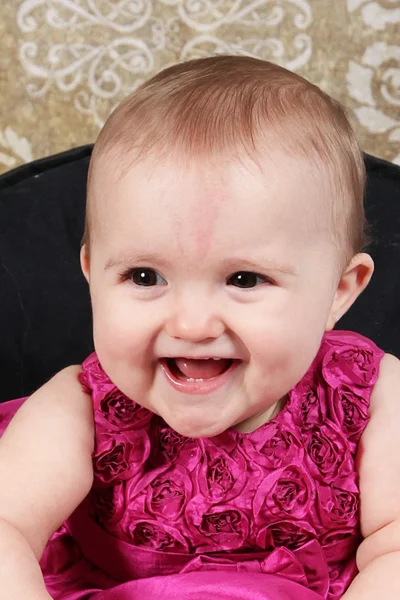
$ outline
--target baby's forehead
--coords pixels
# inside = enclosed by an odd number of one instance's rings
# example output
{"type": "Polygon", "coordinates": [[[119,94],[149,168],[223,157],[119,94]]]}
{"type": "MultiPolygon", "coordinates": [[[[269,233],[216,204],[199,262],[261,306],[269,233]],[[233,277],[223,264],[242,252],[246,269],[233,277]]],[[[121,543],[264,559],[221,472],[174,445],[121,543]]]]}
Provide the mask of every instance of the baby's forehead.
{"type": "MultiPolygon", "coordinates": [[[[122,165],[117,160],[105,162],[97,171],[94,196],[96,207],[95,211],[105,226],[109,220],[110,212],[119,214],[122,220],[131,217],[141,218],[143,225],[149,222],[143,217],[146,211],[152,211],[153,221],[163,219],[166,227],[172,227],[183,244],[185,236],[190,236],[202,247],[207,244],[217,222],[225,221],[228,226],[236,223],[236,227],[240,229],[240,220],[258,217],[267,234],[271,227],[284,227],[295,228],[297,234],[308,233],[315,229],[321,232],[321,223],[326,224],[328,197],[331,192],[324,172],[305,160],[286,156],[277,150],[267,152],[262,156],[253,157],[243,154],[188,160],[184,157],[172,156],[159,160],[154,156],[138,161],[124,160],[122,165]]],[[[233,231],[226,230],[227,235],[234,235],[233,231]]]]}

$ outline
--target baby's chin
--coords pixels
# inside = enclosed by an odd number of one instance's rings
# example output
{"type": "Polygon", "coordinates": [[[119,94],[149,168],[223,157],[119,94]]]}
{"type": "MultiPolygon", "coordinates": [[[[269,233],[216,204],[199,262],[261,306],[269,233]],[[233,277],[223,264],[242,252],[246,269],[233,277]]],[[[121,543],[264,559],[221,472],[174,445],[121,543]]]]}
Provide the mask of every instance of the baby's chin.
{"type": "Polygon", "coordinates": [[[196,418],[184,419],[180,415],[178,419],[170,415],[168,419],[161,415],[165,422],[176,432],[185,437],[192,438],[209,438],[217,436],[228,430],[233,430],[239,433],[246,434],[253,432],[260,427],[271,420],[280,409],[285,399],[285,398],[276,403],[267,410],[259,414],[241,418],[236,420],[226,420],[216,419],[213,421],[205,417],[203,421],[198,415],[196,418]]]}
{"type": "Polygon", "coordinates": [[[176,418],[170,415],[167,417],[160,415],[169,426],[177,433],[188,438],[209,438],[214,437],[224,432],[234,426],[234,423],[229,422],[225,423],[220,421],[218,422],[215,421],[211,422],[208,418],[203,420],[200,418],[193,419],[176,418]]]}

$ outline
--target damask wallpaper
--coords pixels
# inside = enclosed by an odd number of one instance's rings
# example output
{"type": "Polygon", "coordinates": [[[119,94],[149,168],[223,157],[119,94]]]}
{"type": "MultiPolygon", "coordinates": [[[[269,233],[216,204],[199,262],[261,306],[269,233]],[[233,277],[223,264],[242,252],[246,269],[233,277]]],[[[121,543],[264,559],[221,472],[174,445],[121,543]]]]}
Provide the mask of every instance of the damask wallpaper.
{"type": "Polygon", "coordinates": [[[212,53],[244,53],[275,61],[305,76],[345,104],[351,110],[364,150],[400,164],[400,0],[12,0],[2,0],[0,8],[0,89],[1,93],[0,126],[0,170],[5,171],[27,161],[93,141],[112,108],[144,80],[163,67],[175,62],[212,53]]]}

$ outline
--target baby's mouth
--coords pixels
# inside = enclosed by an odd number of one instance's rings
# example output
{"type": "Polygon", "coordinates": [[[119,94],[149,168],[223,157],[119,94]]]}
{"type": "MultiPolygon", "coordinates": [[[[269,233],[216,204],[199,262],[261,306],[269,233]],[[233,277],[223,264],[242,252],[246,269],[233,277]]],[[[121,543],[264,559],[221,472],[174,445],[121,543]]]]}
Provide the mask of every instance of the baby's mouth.
{"type": "Polygon", "coordinates": [[[222,358],[211,358],[197,359],[191,358],[178,357],[174,358],[169,358],[165,359],[165,364],[172,376],[181,381],[201,381],[213,379],[225,373],[232,365],[234,361],[232,359],[222,358]]]}
{"type": "Polygon", "coordinates": [[[236,369],[242,361],[237,359],[205,357],[205,358],[168,357],[160,359],[160,366],[169,384],[177,391],[186,395],[208,395],[216,391],[226,385],[230,385],[236,369]]]}

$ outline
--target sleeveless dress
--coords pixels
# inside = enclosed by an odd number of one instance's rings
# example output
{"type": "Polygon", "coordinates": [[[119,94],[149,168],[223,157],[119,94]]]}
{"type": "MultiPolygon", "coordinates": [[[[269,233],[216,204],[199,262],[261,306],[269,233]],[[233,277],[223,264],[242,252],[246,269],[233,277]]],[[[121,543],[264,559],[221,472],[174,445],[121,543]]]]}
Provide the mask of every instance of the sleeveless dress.
{"type": "MultiPolygon", "coordinates": [[[[358,442],[367,424],[370,395],[378,376],[380,361],[384,353],[370,340],[352,332],[334,331],[325,334],[318,353],[307,373],[289,394],[287,403],[271,421],[248,434],[230,430],[210,439],[184,438],[171,429],[162,419],[125,397],[110,381],[94,353],[84,362],[81,383],[92,395],[95,422],[94,483],[91,492],[66,522],[51,538],[42,557],[41,565],[48,591],[55,600],[170,600],[339,600],[357,573],[355,553],[361,539],[359,525],[359,490],[355,462],[358,442]]],[[[0,405],[0,430],[7,422],[21,401],[0,405]]]]}

